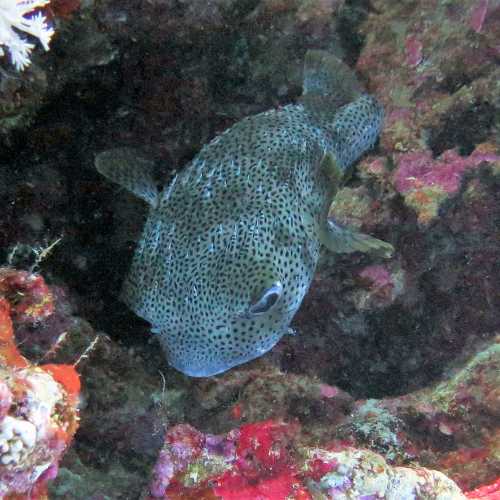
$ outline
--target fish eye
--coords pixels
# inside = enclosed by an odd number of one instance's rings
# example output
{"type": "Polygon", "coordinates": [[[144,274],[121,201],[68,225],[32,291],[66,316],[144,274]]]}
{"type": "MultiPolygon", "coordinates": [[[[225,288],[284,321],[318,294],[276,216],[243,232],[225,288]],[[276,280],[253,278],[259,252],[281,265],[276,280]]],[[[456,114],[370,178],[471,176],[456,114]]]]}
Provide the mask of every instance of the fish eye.
{"type": "Polygon", "coordinates": [[[266,289],[258,301],[250,306],[248,313],[252,315],[260,315],[265,313],[272,309],[276,304],[279,300],[282,295],[283,291],[283,285],[278,281],[274,283],[273,282],[272,286],[266,289]]]}

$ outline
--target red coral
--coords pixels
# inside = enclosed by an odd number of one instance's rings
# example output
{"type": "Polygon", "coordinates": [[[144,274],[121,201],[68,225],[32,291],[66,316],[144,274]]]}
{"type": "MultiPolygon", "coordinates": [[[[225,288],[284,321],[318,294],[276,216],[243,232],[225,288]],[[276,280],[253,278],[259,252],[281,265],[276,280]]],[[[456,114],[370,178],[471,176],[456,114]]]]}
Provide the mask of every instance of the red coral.
{"type": "Polygon", "coordinates": [[[240,436],[237,448],[237,455],[242,460],[241,464],[244,469],[245,465],[249,457],[258,461],[261,466],[275,472],[279,468],[283,468],[284,464],[288,461],[288,452],[286,448],[291,438],[296,433],[296,428],[288,424],[269,420],[267,421],[244,425],[240,429],[240,436]]]}
{"type": "Polygon", "coordinates": [[[217,486],[214,487],[214,493],[223,500],[276,500],[288,498],[296,491],[300,491],[302,487],[294,472],[290,470],[285,470],[277,475],[255,480],[255,482],[249,482],[236,471],[229,471],[217,480],[217,486]]]}
{"type": "Polygon", "coordinates": [[[7,365],[12,367],[21,368],[27,366],[28,362],[19,352],[15,343],[13,328],[11,317],[11,308],[9,302],[4,297],[0,297],[0,360],[7,365]]]}
{"type": "Polygon", "coordinates": [[[58,17],[63,19],[67,19],[71,17],[73,13],[77,11],[80,7],[80,0],[51,0],[50,6],[50,10],[55,17],[58,17]]]}
{"type": "Polygon", "coordinates": [[[41,366],[41,368],[50,373],[56,381],[60,383],[71,397],[75,398],[79,395],[81,388],[81,384],[78,372],[73,365],[61,364],[46,364],[41,366]]]}
{"type": "Polygon", "coordinates": [[[465,494],[467,498],[475,500],[475,499],[494,500],[500,500],[500,476],[496,481],[491,484],[478,488],[465,494]]]}
{"type": "MultiPolygon", "coordinates": [[[[202,452],[196,459],[181,463],[177,461],[175,447],[177,435],[182,442],[186,442],[186,433],[192,437],[194,429],[184,425],[171,429],[167,434],[166,443],[159,460],[163,465],[170,464],[166,469],[168,487],[157,489],[159,477],[155,477],[150,492],[153,496],[171,500],[312,500],[315,492],[330,498],[322,479],[334,470],[341,480],[339,492],[350,498],[357,494],[356,498],[372,498],[373,486],[373,474],[389,474],[389,467],[379,455],[363,450],[357,450],[337,443],[334,450],[314,448],[303,448],[296,442],[300,437],[298,425],[285,423],[281,421],[268,420],[246,425],[229,432],[225,437],[205,435],[205,444],[202,449],[195,443],[195,449],[202,452]],[[228,445],[232,452],[226,453],[228,445]]],[[[401,477],[387,488],[386,494],[392,498],[401,498],[401,493],[416,489],[414,469],[398,468],[391,472],[401,477]]],[[[420,471],[428,484],[429,492],[442,488],[444,492],[450,492],[450,498],[462,498],[456,485],[441,476],[436,476],[434,471],[420,471]]],[[[431,498],[430,494],[421,498],[431,498]]],[[[160,472],[157,466],[155,473],[160,472]]]]}
{"type": "Polygon", "coordinates": [[[80,389],[80,380],[74,366],[50,364],[42,366],[31,364],[17,349],[12,317],[17,319],[16,324],[25,322],[30,323],[43,320],[52,313],[54,307],[51,294],[42,277],[25,272],[5,268],[0,270],[0,377],[0,426],[6,428],[29,429],[30,439],[23,441],[23,454],[9,455],[9,449],[2,449],[2,466],[0,470],[0,497],[13,500],[26,498],[41,499],[47,498],[47,481],[54,478],[57,473],[57,465],[78,427],[78,397],[80,389]],[[24,414],[14,411],[21,405],[24,409],[24,414]],[[45,394],[51,394],[45,401],[45,394]]]}
{"type": "Polygon", "coordinates": [[[241,419],[243,410],[242,407],[241,403],[236,403],[238,404],[233,405],[230,412],[231,416],[234,420],[239,420],[241,419]]]}
{"type": "Polygon", "coordinates": [[[285,498],[302,487],[292,464],[288,448],[291,438],[296,434],[297,426],[269,420],[242,426],[239,431],[239,437],[236,450],[237,457],[235,469],[224,474],[218,479],[214,492],[225,500],[275,499],[285,498]]]}
{"type": "Polygon", "coordinates": [[[10,303],[11,307],[12,318],[20,323],[32,323],[43,320],[52,314],[54,309],[53,297],[47,285],[41,276],[25,271],[20,271],[10,268],[2,268],[0,271],[0,293],[6,296],[10,303]]]}
{"type": "Polygon", "coordinates": [[[289,498],[300,500],[310,500],[309,493],[304,489],[289,452],[290,442],[298,430],[298,425],[269,420],[243,426],[239,429],[232,431],[226,438],[204,435],[188,425],[177,425],[168,432],[165,439],[166,444],[155,467],[150,493],[155,497],[208,499],[215,498],[226,500],[275,500],[289,498]],[[183,484],[183,477],[189,464],[207,454],[212,455],[222,455],[232,467],[210,480],[210,485],[202,483],[193,488],[186,488],[183,484]]]}
{"type": "Polygon", "coordinates": [[[337,464],[334,462],[326,462],[320,459],[316,458],[310,462],[309,467],[310,468],[309,475],[314,481],[318,481],[326,474],[334,470],[337,464]]]}

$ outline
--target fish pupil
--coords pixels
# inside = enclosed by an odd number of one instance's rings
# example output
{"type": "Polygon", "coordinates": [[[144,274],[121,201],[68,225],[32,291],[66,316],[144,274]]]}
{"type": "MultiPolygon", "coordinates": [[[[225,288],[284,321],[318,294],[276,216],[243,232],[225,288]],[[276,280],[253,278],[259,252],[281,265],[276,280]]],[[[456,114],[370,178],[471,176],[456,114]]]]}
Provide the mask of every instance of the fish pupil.
{"type": "Polygon", "coordinates": [[[258,302],[250,307],[249,313],[255,315],[262,314],[267,312],[274,307],[280,298],[282,294],[283,288],[280,282],[276,282],[268,289],[264,293],[258,302]]]}

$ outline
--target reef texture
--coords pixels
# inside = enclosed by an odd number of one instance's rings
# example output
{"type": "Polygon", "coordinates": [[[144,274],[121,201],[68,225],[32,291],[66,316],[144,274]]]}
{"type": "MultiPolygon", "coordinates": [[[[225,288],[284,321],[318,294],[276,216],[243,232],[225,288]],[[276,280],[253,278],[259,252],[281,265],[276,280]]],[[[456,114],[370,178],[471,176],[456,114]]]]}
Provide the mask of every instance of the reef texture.
{"type": "Polygon", "coordinates": [[[224,430],[238,422],[253,422],[265,419],[280,419],[298,421],[308,434],[301,441],[311,443],[340,442],[353,447],[369,449],[384,456],[389,463],[399,465],[416,463],[444,472],[466,491],[496,480],[500,472],[499,449],[500,436],[498,427],[500,374],[500,342],[494,340],[476,353],[471,353],[448,372],[442,381],[431,387],[395,398],[355,400],[340,389],[302,375],[284,374],[269,366],[231,372],[222,377],[199,384],[196,394],[198,405],[202,408],[197,425],[203,425],[203,411],[212,415],[214,429],[224,430]]]}
{"type": "MultiPolygon", "coordinates": [[[[56,31],[49,52],[34,51],[32,65],[19,75],[3,64],[0,73],[0,196],[4,200],[0,222],[0,259],[26,269],[37,263],[51,283],[51,301],[28,300],[44,281],[29,281],[31,273],[11,275],[33,291],[8,299],[18,341],[28,359],[73,364],[97,336],[89,322],[73,315],[74,310],[105,333],[79,368],[83,376],[81,428],[51,487],[51,499],[138,497],[162,443],[162,432],[179,424],[196,426],[195,436],[221,435],[257,422],[298,422],[300,439],[283,432],[290,445],[290,466],[308,462],[301,450],[332,452],[331,441],[355,454],[367,449],[384,458],[383,471],[398,467],[426,467],[444,472],[472,498],[499,498],[498,333],[500,329],[500,69],[500,0],[337,1],[329,0],[100,1],[52,0],[49,7],[56,31]],[[389,261],[363,255],[325,256],[293,325],[297,335],[286,336],[267,356],[214,379],[191,381],[166,367],[150,330],[116,299],[142,224],[142,204],[100,179],[93,166],[95,153],[117,146],[139,147],[157,162],[158,181],[165,181],[217,133],[247,115],[292,102],[300,95],[303,55],[310,47],[331,50],[355,67],[363,83],[383,103],[387,117],[379,145],[358,165],[352,180],[340,190],[329,211],[336,220],[393,243],[395,254],[389,261]],[[60,243],[39,263],[40,253],[61,237],[60,243]],[[33,326],[29,319],[34,314],[44,318],[33,326]]],[[[227,470],[239,470],[222,452],[212,453],[227,470]]],[[[155,470],[156,478],[167,478],[164,488],[174,487],[167,472],[155,470]]],[[[237,446],[239,437],[216,438],[237,446]]],[[[22,359],[12,347],[13,360],[22,359]]]]}
{"type": "Polygon", "coordinates": [[[47,285],[41,274],[0,267],[0,498],[21,500],[25,499],[62,498],[74,500],[87,500],[91,498],[138,498],[146,482],[161,444],[165,427],[171,421],[185,420],[186,390],[176,380],[176,374],[162,378],[159,359],[147,359],[95,332],[87,321],[73,314],[73,300],[63,286],[47,285]],[[78,427],[77,440],[72,439],[78,427]],[[80,389],[80,377],[84,385],[80,389]]]}
{"type": "MultiPolygon", "coordinates": [[[[100,334],[87,358],[79,367],[83,382],[80,414],[81,420],[75,444],[65,456],[57,477],[49,487],[50,499],[85,500],[92,498],[114,499],[118,498],[137,499],[147,481],[161,445],[165,429],[172,422],[185,421],[187,417],[188,393],[176,374],[162,374],[161,355],[156,358],[146,356],[140,349],[127,348],[100,334]]],[[[65,356],[72,357],[94,341],[97,335],[86,321],[79,319],[68,334],[65,356]]]]}
{"type": "Polygon", "coordinates": [[[47,482],[57,476],[59,461],[71,442],[78,426],[78,399],[80,388],[79,376],[73,365],[57,364],[32,364],[18,351],[13,325],[35,325],[44,321],[53,313],[53,298],[42,278],[36,275],[7,268],[0,268],[0,497],[7,499],[47,499],[47,482]]]}
{"type": "Polygon", "coordinates": [[[500,479],[499,479],[493,483],[484,486],[476,489],[466,494],[466,497],[472,499],[477,499],[498,500],[500,497],[500,479]]]}
{"type": "Polygon", "coordinates": [[[285,499],[306,500],[362,498],[380,498],[456,499],[465,498],[455,484],[440,472],[419,468],[390,467],[380,455],[367,450],[360,450],[340,445],[333,446],[328,449],[301,446],[297,441],[299,425],[270,420],[245,425],[231,431],[224,437],[201,433],[189,425],[177,425],[167,432],[164,445],[154,470],[148,498],[181,499],[260,500],[276,500],[285,499]]]}

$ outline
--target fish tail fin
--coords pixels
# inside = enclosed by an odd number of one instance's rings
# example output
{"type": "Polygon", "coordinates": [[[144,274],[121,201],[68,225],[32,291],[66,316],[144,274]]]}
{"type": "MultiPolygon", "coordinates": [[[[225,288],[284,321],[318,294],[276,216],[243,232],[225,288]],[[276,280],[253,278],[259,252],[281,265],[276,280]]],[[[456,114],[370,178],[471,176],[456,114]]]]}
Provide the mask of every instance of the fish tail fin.
{"type": "Polygon", "coordinates": [[[383,109],[379,102],[372,96],[365,94],[359,97],[353,102],[340,108],[335,115],[331,129],[335,135],[337,144],[336,157],[339,166],[343,170],[354,162],[366,151],[373,147],[381,131],[383,125],[384,115],[383,109]]]}
{"type": "Polygon", "coordinates": [[[338,107],[354,100],[360,96],[362,92],[361,86],[358,81],[352,69],[335,56],[325,51],[319,50],[308,50],[305,56],[303,91],[304,96],[314,95],[328,97],[333,100],[338,102],[338,107]]]}
{"type": "Polygon", "coordinates": [[[383,122],[383,109],[376,99],[364,93],[352,69],[332,54],[318,50],[311,50],[306,53],[304,72],[304,94],[300,100],[315,122],[330,132],[335,140],[336,148],[334,152],[339,167],[343,171],[374,145],[380,133],[383,122]]]}
{"type": "Polygon", "coordinates": [[[328,130],[332,134],[338,146],[336,153],[339,167],[343,170],[363,153],[373,145],[380,131],[382,118],[382,109],[375,99],[364,93],[353,70],[335,56],[327,52],[319,50],[311,50],[306,53],[304,69],[304,93],[300,101],[312,118],[319,126],[328,130]]]}
{"type": "Polygon", "coordinates": [[[137,151],[132,148],[116,148],[98,154],[95,159],[95,166],[98,171],[107,178],[125,188],[148,203],[150,206],[156,206],[158,202],[159,192],[154,179],[154,163],[140,156],[137,151]]]}

